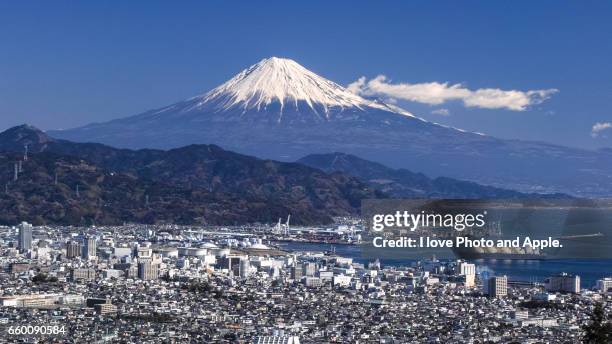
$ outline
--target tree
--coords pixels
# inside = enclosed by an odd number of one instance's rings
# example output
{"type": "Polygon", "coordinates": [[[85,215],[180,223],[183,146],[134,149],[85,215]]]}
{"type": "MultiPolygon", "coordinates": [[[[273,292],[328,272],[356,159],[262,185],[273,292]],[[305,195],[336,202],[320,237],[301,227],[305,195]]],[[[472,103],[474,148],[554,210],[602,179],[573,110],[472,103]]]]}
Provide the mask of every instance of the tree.
{"type": "Polygon", "coordinates": [[[610,316],[606,317],[604,309],[601,303],[597,303],[590,317],[592,321],[587,325],[583,325],[584,335],[584,342],[588,344],[605,344],[612,343],[612,324],[610,321],[610,316]]]}
{"type": "Polygon", "coordinates": [[[47,274],[43,273],[39,273],[31,279],[33,283],[39,284],[48,283],[54,283],[58,281],[59,280],[55,277],[49,277],[47,274]]]}
{"type": "Polygon", "coordinates": [[[32,278],[32,282],[35,283],[43,283],[47,281],[47,275],[43,273],[40,273],[33,277],[32,278]]]}
{"type": "Polygon", "coordinates": [[[224,339],[225,339],[232,342],[237,340],[237,335],[235,333],[231,333],[229,332],[224,335],[224,339]]]}

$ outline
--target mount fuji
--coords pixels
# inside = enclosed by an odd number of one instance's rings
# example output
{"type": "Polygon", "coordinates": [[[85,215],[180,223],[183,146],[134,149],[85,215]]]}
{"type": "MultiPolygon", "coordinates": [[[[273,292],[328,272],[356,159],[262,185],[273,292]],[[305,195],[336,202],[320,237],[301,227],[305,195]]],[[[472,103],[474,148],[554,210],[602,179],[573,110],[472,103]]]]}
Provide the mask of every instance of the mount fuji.
{"type": "Polygon", "coordinates": [[[125,148],[173,148],[196,143],[217,144],[227,149],[260,157],[288,161],[294,161],[308,154],[338,152],[351,154],[395,168],[406,168],[424,173],[432,177],[446,176],[527,192],[560,192],[583,196],[612,196],[612,152],[577,149],[538,142],[500,139],[428,122],[398,107],[375,100],[366,99],[352,93],[345,88],[310,71],[293,60],[270,57],[244,70],[226,82],[208,92],[171,105],[133,116],[102,123],[96,123],[73,129],[47,132],[53,137],[82,142],[97,142],[125,148]]]}

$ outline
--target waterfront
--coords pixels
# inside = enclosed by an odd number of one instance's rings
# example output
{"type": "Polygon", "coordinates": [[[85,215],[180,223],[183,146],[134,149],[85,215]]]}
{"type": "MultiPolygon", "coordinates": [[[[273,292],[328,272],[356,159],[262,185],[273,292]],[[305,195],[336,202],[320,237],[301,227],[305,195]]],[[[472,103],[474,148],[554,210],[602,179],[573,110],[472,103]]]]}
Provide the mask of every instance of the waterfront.
{"type": "Polygon", "coordinates": [[[600,278],[597,290],[580,289],[577,276],[556,274],[559,270],[573,270],[586,277],[585,288],[591,276],[599,276],[609,265],[578,266],[560,262],[560,269],[546,262],[510,262],[493,265],[451,260],[385,261],[381,264],[363,264],[375,259],[356,245],[305,244],[301,234],[279,235],[276,228],[201,228],[170,225],[132,225],[78,228],[35,226],[23,222],[19,227],[0,230],[0,337],[3,342],[33,342],[35,338],[14,329],[43,323],[63,329],[57,340],[67,343],[107,341],[161,343],[201,342],[212,343],[240,343],[275,342],[290,337],[304,343],[427,343],[543,342],[550,343],[579,342],[595,305],[600,302],[608,313],[611,305],[612,278],[600,278]],[[489,274],[517,276],[516,271],[538,274],[538,279],[549,271],[552,282],[542,285],[530,285],[483,273],[483,265],[492,270],[489,274]],[[295,239],[284,243],[270,240],[270,236],[295,239]],[[310,252],[335,250],[336,256],[310,252]]]}
{"type": "MultiPolygon", "coordinates": [[[[597,279],[612,275],[612,259],[562,259],[556,260],[477,260],[473,261],[477,266],[480,272],[488,271],[488,275],[506,275],[512,280],[518,281],[541,282],[547,277],[561,272],[565,272],[581,276],[581,284],[583,288],[591,288],[597,279]]],[[[334,250],[340,256],[353,258],[356,262],[365,263],[372,260],[368,257],[363,256],[360,245],[333,245],[313,243],[289,242],[282,242],[279,246],[290,251],[329,251],[334,250]]],[[[415,260],[382,259],[381,264],[389,266],[411,265],[415,260]]]]}

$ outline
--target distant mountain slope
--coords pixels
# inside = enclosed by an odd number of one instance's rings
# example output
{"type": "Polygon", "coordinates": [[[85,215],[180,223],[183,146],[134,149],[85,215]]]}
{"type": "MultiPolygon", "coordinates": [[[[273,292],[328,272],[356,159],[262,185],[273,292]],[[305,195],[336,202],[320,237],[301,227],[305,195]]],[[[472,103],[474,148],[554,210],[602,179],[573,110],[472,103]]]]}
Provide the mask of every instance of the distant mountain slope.
{"type": "MultiPolygon", "coordinates": [[[[169,198],[175,200],[176,214],[169,210],[159,209],[160,213],[148,213],[147,217],[112,216],[107,219],[101,215],[97,216],[104,222],[119,220],[137,220],[160,221],[165,219],[164,212],[168,212],[168,217],[180,222],[243,223],[258,221],[274,221],[291,213],[295,223],[328,223],[331,216],[352,215],[357,214],[361,199],[382,197],[381,193],[373,190],[356,178],[340,173],[327,174],[317,169],[298,164],[263,160],[227,151],[213,145],[194,145],[169,151],[117,149],[99,144],[83,144],[49,138],[34,127],[19,126],[0,133],[0,150],[19,151],[23,153],[11,153],[0,168],[4,173],[0,182],[9,184],[10,191],[20,185],[31,185],[34,189],[29,190],[18,188],[12,195],[24,194],[16,197],[25,201],[32,195],[39,195],[44,201],[49,194],[48,186],[57,191],[57,187],[47,185],[55,167],[46,163],[47,168],[33,175],[43,179],[29,179],[22,176],[15,185],[11,182],[14,162],[23,156],[27,144],[30,158],[22,164],[27,177],[32,171],[31,165],[38,166],[38,161],[69,160],[73,166],[82,159],[89,168],[97,171],[96,183],[107,180],[104,175],[122,176],[127,181],[113,189],[114,185],[98,186],[85,183],[80,187],[96,190],[101,189],[118,197],[125,195],[124,200],[139,206],[144,200],[144,193],[149,194],[150,201],[159,194],[154,191],[163,187],[169,198]]],[[[89,209],[88,217],[100,209],[86,202],[81,204],[89,209]]],[[[74,181],[68,186],[73,192],[78,182],[74,181]]],[[[105,201],[103,195],[96,193],[93,197],[105,201]]],[[[19,203],[27,210],[29,203],[19,203]]],[[[45,214],[45,212],[34,212],[31,214],[45,214]]],[[[67,196],[61,199],[71,199],[67,196]]]]}
{"type": "Polygon", "coordinates": [[[309,154],[318,154],[335,151],[351,154],[395,168],[411,168],[418,163],[418,170],[432,177],[445,176],[525,192],[561,192],[585,196],[612,196],[612,152],[578,149],[543,143],[501,139],[448,127],[425,121],[395,106],[362,98],[350,92],[345,88],[308,70],[292,60],[270,57],[246,69],[221,85],[206,93],[174,104],[133,116],[102,123],[95,123],[78,128],[50,132],[50,136],[82,142],[98,142],[127,148],[174,148],[194,144],[216,144],[229,150],[264,158],[292,161],[309,154]]]}
{"type": "Polygon", "coordinates": [[[368,183],[373,187],[395,197],[434,198],[481,198],[485,199],[496,198],[516,198],[535,197],[535,195],[530,195],[510,190],[480,185],[476,183],[441,177],[432,179],[420,173],[415,173],[405,169],[392,169],[381,164],[365,160],[352,155],[341,153],[330,153],[309,155],[298,160],[299,163],[320,169],[326,172],[343,172],[354,176],[368,183]]]}
{"type": "MultiPolygon", "coordinates": [[[[19,179],[14,182],[7,172],[2,174],[2,183],[5,187],[0,194],[0,224],[15,224],[21,221],[27,221],[40,224],[87,225],[120,224],[124,222],[152,223],[207,224],[227,224],[253,222],[257,220],[270,221],[291,211],[295,211],[306,218],[315,222],[328,220],[327,215],[319,213],[300,212],[280,204],[276,204],[255,200],[242,199],[231,195],[212,194],[200,189],[188,190],[136,178],[127,175],[107,172],[81,159],[47,153],[39,153],[30,156],[27,161],[22,162],[23,172],[19,174],[19,179]]],[[[0,170],[4,171],[11,170],[14,163],[22,156],[0,153],[0,170]]]]}

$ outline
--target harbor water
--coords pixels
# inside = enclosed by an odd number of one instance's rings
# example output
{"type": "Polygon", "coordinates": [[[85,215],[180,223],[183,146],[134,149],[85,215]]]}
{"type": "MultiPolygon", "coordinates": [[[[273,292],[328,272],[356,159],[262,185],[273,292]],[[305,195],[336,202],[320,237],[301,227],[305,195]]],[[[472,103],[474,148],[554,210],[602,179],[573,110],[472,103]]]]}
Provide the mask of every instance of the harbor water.
{"type": "MultiPolygon", "coordinates": [[[[546,277],[563,272],[581,276],[581,288],[592,288],[598,279],[612,276],[612,259],[551,259],[547,260],[473,260],[480,272],[487,272],[489,276],[498,275],[507,275],[511,281],[543,282],[546,277]]],[[[304,251],[321,252],[334,250],[337,255],[344,257],[352,258],[355,262],[367,264],[372,259],[363,257],[360,245],[334,245],[315,243],[284,242],[277,244],[282,248],[289,251],[304,251]]],[[[410,266],[415,261],[390,259],[381,261],[383,266],[410,266]]]]}

